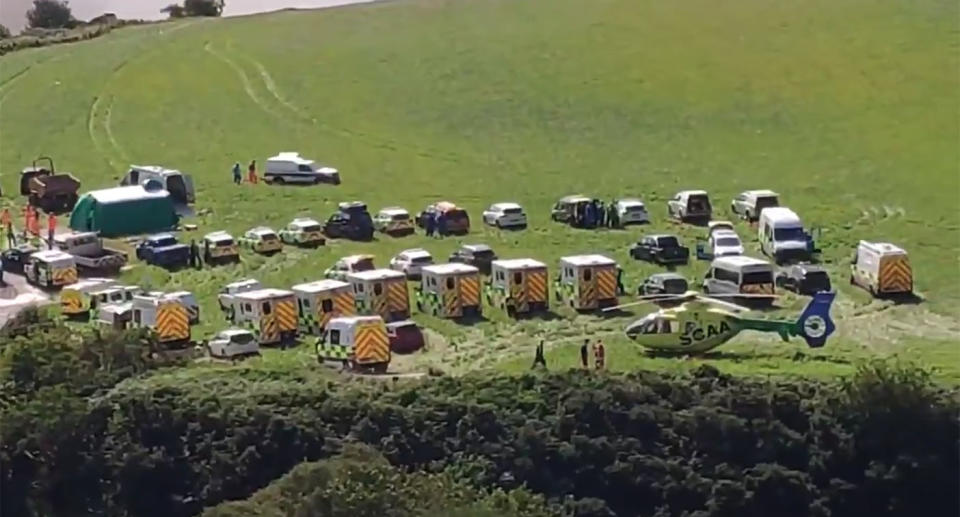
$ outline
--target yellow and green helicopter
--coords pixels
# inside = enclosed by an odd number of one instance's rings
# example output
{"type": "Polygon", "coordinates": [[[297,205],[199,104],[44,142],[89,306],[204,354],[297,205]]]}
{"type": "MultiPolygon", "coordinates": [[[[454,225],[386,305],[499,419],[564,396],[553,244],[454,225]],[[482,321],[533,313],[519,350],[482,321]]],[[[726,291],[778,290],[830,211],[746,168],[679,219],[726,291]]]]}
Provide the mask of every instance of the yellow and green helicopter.
{"type": "MultiPolygon", "coordinates": [[[[625,330],[628,337],[648,349],[659,352],[690,354],[707,352],[725,343],[744,330],[778,333],[785,342],[793,336],[801,336],[811,348],[821,348],[836,328],[830,316],[830,308],[835,296],[834,292],[817,292],[796,321],[772,320],[747,318],[737,314],[750,310],[746,307],[716,299],[719,295],[706,296],[691,291],[680,295],[653,295],[640,302],[622,305],[611,309],[643,303],[681,302],[676,306],[661,309],[631,323],[625,330]]],[[[732,297],[747,298],[752,296],[739,294],[732,297]]],[[[754,297],[771,297],[766,295],[751,295],[754,297]]]]}

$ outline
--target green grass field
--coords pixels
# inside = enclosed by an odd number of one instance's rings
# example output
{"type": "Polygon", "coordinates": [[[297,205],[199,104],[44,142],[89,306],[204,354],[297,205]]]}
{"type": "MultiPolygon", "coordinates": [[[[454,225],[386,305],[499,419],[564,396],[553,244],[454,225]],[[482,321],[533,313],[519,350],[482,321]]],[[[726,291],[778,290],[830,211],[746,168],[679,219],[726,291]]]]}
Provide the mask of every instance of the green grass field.
{"type": "MultiPolygon", "coordinates": [[[[645,231],[678,231],[690,247],[703,231],[666,222],[665,200],[681,188],[707,188],[717,209],[726,211],[732,195],[749,188],[772,188],[812,226],[823,227],[824,258],[841,293],[834,313],[840,328],[836,339],[821,351],[745,334],[708,362],[743,373],[844,374],[865,357],[894,354],[937,368],[945,378],[960,379],[958,333],[960,149],[957,3],[939,0],[897,4],[873,0],[785,2],[750,0],[722,5],[707,1],[415,0],[323,10],[217,20],[195,20],[128,28],[88,42],[17,52],[0,58],[0,176],[7,203],[15,203],[17,172],[38,155],[52,155],[60,169],[74,172],[88,189],[116,185],[128,164],[161,164],[193,173],[198,191],[199,233],[224,228],[236,233],[264,222],[278,228],[301,213],[325,218],[339,200],[363,199],[373,210],[398,203],[413,212],[438,199],[454,200],[470,210],[475,228],[466,239],[382,238],[371,244],[335,242],[317,251],[292,250],[268,259],[250,257],[240,266],[172,274],[138,265],[126,275],[130,281],[195,290],[206,314],[202,334],[221,328],[214,295],[224,283],[251,276],[277,288],[316,278],[341,255],[373,252],[383,265],[400,249],[422,246],[442,260],[459,242],[487,242],[504,258],[531,256],[554,266],[560,255],[605,252],[622,262],[630,289],[656,268],[630,261],[626,247],[645,231]],[[894,308],[846,285],[846,262],[858,239],[888,240],[909,249],[923,304],[894,308]],[[652,227],[613,232],[572,230],[549,222],[549,208],[558,197],[578,191],[604,198],[642,196],[654,217],[652,227]],[[284,188],[231,184],[230,166],[291,149],[340,169],[344,181],[340,187],[284,188]],[[505,234],[479,226],[480,212],[489,202],[521,201],[532,218],[529,231],[505,234]]],[[[603,332],[611,344],[611,368],[674,367],[684,361],[648,358],[618,334],[628,319],[602,321],[561,311],[559,321],[512,323],[501,316],[469,328],[417,315],[417,319],[456,345],[422,359],[456,371],[493,366],[510,369],[528,368],[535,339],[567,340],[550,350],[557,363],[573,365],[580,336],[603,332]]],[[[680,269],[690,278],[701,278],[705,263],[680,269]]],[[[803,303],[788,297],[784,304],[798,310],[803,303]]]]}

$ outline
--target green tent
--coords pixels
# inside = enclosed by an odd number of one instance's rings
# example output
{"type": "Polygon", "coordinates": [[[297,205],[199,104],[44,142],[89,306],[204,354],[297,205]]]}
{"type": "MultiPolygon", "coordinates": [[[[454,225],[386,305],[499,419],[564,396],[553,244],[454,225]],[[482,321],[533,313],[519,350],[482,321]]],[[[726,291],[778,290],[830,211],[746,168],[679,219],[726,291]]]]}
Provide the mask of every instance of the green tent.
{"type": "Polygon", "coordinates": [[[70,218],[69,227],[75,231],[95,231],[106,237],[113,237],[156,232],[172,229],[177,225],[178,220],[173,201],[167,191],[160,189],[146,189],[142,186],[134,185],[91,191],[81,196],[74,208],[70,218]]]}

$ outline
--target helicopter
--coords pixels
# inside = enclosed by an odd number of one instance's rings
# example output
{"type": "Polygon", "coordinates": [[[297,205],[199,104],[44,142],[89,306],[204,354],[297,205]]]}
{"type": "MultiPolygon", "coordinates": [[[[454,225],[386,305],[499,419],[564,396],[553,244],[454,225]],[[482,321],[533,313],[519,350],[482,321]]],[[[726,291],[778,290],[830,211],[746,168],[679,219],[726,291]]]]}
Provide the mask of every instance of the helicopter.
{"type": "MultiPolygon", "coordinates": [[[[750,310],[746,307],[716,299],[718,295],[704,296],[696,292],[690,291],[680,295],[654,295],[643,301],[618,306],[611,309],[643,303],[682,302],[678,305],[661,309],[631,323],[625,330],[628,337],[648,349],[658,352],[690,354],[710,351],[725,343],[744,330],[778,333],[785,342],[793,336],[801,336],[812,349],[822,347],[836,328],[830,316],[830,308],[835,297],[835,292],[817,292],[796,321],[772,320],[747,318],[737,314],[750,310]]],[[[737,294],[737,298],[752,297],[750,295],[737,294]]],[[[752,295],[756,297],[770,298],[770,295],[752,295]]]]}

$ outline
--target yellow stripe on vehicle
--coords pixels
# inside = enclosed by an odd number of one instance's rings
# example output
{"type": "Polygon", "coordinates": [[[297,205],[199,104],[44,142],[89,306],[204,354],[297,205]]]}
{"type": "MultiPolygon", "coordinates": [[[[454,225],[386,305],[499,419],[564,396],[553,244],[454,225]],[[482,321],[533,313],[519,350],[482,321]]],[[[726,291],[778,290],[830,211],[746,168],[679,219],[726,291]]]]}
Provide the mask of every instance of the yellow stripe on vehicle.
{"type": "Polygon", "coordinates": [[[478,275],[473,274],[467,276],[461,277],[459,283],[463,306],[471,307],[480,305],[480,281],[478,275]]]}
{"type": "Polygon", "coordinates": [[[389,340],[383,327],[378,324],[369,324],[371,325],[361,326],[356,329],[354,352],[356,362],[360,364],[388,362],[390,359],[390,355],[389,340]]]}
{"type": "Polygon", "coordinates": [[[334,309],[339,315],[346,316],[355,315],[356,309],[355,300],[353,294],[348,291],[344,291],[337,294],[333,300],[334,309]]]}
{"type": "Polygon", "coordinates": [[[184,306],[179,303],[175,302],[160,305],[157,310],[156,324],[154,330],[158,340],[162,342],[183,340],[190,338],[189,316],[184,306]]]}
{"type": "Polygon", "coordinates": [[[912,291],[912,269],[908,259],[901,257],[893,257],[891,258],[882,259],[878,277],[877,288],[876,290],[880,292],[908,292],[912,291]]]}
{"type": "Polygon", "coordinates": [[[297,310],[295,301],[291,298],[276,300],[274,311],[278,325],[280,331],[284,332],[297,330],[297,310]]]}
{"type": "Polygon", "coordinates": [[[530,302],[546,302],[548,297],[547,280],[548,275],[545,270],[529,271],[526,275],[527,297],[530,302]]]}
{"type": "Polygon", "coordinates": [[[391,311],[396,311],[409,312],[409,299],[406,281],[405,279],[392,280],[386,285],[387,293],[387,298],[389,301],[389,307],[391,311]]]}
{"type": "Polygon", "coordinates": [[[276,319],[274,314],[262,316],[260,320],[260,342],[264,344],[274,343],[280,340],[280,335],[276,319]]]}
{"type": "Polygon", "coordinates": [[[444,297],[444,313],[440,316],[447,317],[459,317],[461,314],[460,292],[459,294],[456,289],[451,289],[444,292],[443,299],[444,297]]]}
{"type": "Polygon", "coordinates": [[[616,271],[612,268],[595,269],[597,296],[600,299],[610,299],[616,297],[616,271]]]}

